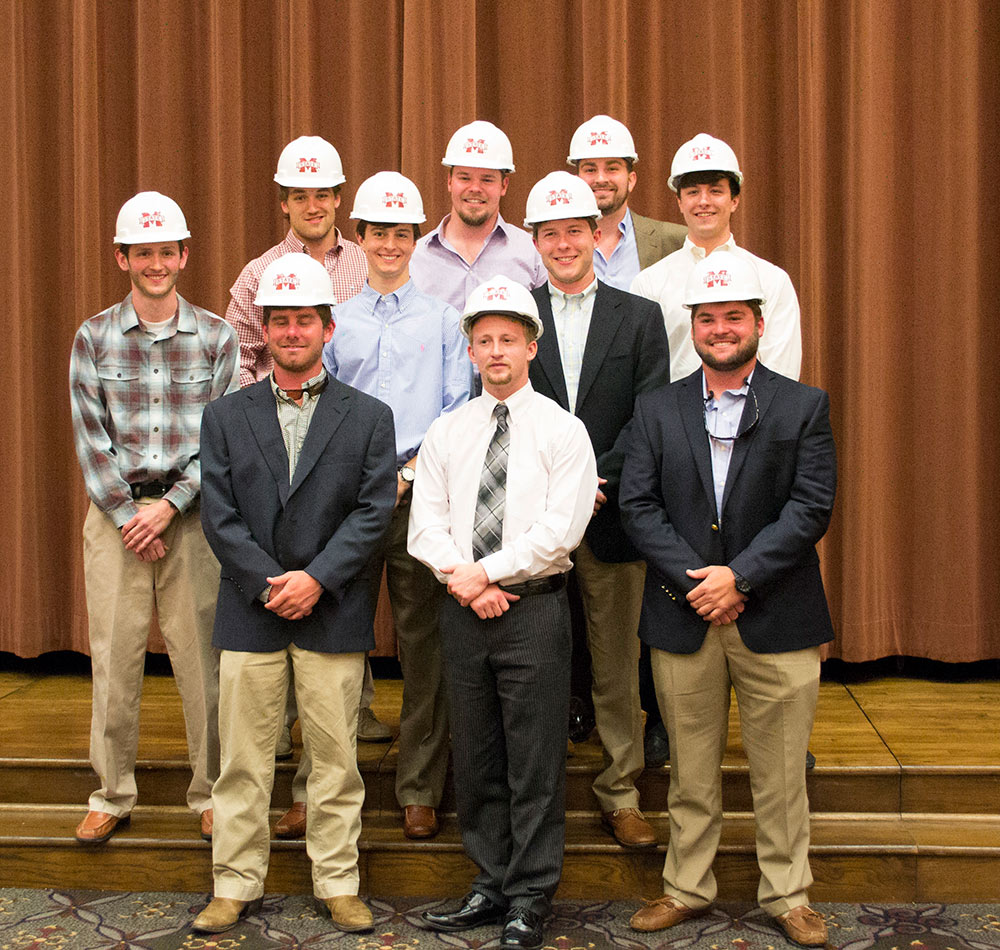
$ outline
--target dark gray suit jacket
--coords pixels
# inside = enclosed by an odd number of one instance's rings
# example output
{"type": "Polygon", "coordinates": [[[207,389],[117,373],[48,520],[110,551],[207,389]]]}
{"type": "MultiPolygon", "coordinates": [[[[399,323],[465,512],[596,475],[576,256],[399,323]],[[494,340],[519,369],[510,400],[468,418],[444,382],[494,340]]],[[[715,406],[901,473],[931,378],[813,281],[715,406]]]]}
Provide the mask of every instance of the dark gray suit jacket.
{"type": "Polygon", "coordinates": [[[206,536],[221,565],[221,580],[213,636],[213,644],[222,649],[255,652],[277,651],[293,642],[302,649],[333,653],[357,652],[373,648],[373,605],[368,577],[371,561],[389,524],[396,495],[395,437],[391,410],[385,404],[331,377],[316,407],[291,483],[288,477],[288,459],[278,421],[274,395],[267,379],[208,404],[203,416],[201,440],[202,486],[201,516],[206,536]],[[258,597],[267,587],[267,577],[298,569],[305,570],[325,588],[309,617],[288,621],[265,609],[258,597]]]}
{"type": "MultiPolygon", "coordinates": [[[[779,375],[758,363],[752,379],[759,415],[757,423],[735,442],[724,491],[721,516],[717,513],[708,436],[705,431],[702,370],[671,385],[640,396],[630,430],[620,494],[623,525],[648,564],[639,636],[652,646],[675,653],[696,653],[709,626],[685,600],[697,583],[684,572],[712,564],[728,565],[748,581],[752,590],[737,624],[746,646],[754,652],[786,652],[831,641],[833,633],[815,546],[827,529],[833,508],[836,485],[836,461],[827,393],[779,375]]],[[[747,398],[740,431],[753,423],[754,402],[747,398]]]]}
{"type": "Polygon", "coordinates": [[[686,227],[670,222],[659,221],[638,214],[630,209],[635,235],[640,269],[645,269],[683,246],[687,231],[686,227]]]}
{"type": "MultiPolygon", "coordinates": [[[[609,481],[602,489],[609,499],[588,525],[586,537],[595,555],[604,562],[619,563],[638,559],[637,553],[621,526],[618,509],[618,486],[624,454],[624,441],[619,438],[631,417],[638,394],[669,382],[669,349],[661,311],[658,304],[599,282],[582,363],[575,412],[588,429],[597,459],[598,474],[609,481]]],[[[544,328],[535,358],[530,365],[531,386],[571,412],[547,283],[533,292],[544,328]]]]}

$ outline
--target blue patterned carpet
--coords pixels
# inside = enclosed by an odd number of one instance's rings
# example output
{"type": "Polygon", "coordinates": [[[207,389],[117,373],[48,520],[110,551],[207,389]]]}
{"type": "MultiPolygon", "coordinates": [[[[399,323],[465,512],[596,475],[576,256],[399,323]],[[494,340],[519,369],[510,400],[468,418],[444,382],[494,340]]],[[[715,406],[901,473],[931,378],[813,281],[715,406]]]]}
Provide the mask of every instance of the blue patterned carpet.
{"type": "MultiPolygon", "coordinates": [[[[343,948],[353,950],[488,948],[497,946],[498,928],[490,927],[458,934],[436,934],[420,927],[420,912],[452,903],[421,899],[370,900],[376,923],[372,934],[348,935],[332,930],[327,919],[319,915],[310,897],[268,896],[260,915],[249,917],[228,933],[214,937],[192,934],[189,925],[193,915],[204,906],[208,895],[173,893],[119,893],[72,890],[0,889],[0,950],[177,950],[270,950],[274,948],[343,948]]],[[[783,950],[792,946],[761,911],[748,904],[718,904],[709,915],[657,934],[638,935],[628,928],[628,918],[638,905],[632,903],[559,901],[545,932],[550,950],[600,950],[604,948],[685,950],[783,950]]],[[[878,905],[818,904],[815,908],[827,918],[830,934],[829,947],[839,950],[995,950],[1000,947],[1000,904],[934,904],[878,905]]]]}

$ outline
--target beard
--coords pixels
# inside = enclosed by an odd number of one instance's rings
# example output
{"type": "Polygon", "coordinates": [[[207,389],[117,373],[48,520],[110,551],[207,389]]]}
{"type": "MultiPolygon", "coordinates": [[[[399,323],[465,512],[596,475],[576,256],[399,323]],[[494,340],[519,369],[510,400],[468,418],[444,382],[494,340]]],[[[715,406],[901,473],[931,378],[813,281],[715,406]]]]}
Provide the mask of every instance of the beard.
{"type": "Polygon", "coordinates": [[[720,358],[716,356],[711,345],[694,343],[697,354],[706,365],[715,371],[722,372],[734,370],[749,363],[757,354],[759,343],[759,334],[755,325],[751,336],[727,358],[720,358]]]}

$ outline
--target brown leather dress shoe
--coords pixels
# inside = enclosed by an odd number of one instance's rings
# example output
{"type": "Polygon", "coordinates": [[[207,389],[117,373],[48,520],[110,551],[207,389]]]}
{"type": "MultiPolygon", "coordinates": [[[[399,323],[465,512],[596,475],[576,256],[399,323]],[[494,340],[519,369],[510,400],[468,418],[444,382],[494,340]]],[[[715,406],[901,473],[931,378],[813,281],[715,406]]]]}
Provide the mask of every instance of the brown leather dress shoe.
{"type": "Polygon", "coordinates": [[[622,847],[638,849],[656,847],[657,841],[655,833],[638,808],[625,808],[603,813],[602,824],[615,838],[622,847]]]}
{"type": "Polygon", "coordinates": [[[88,844],[95,844],[107,841],[119,827],[127,825],[131,819],[129,815],[119,817],[111,814],[99,811],[89,811],[84,819],[80,822],[75,831],[76,840],[81,843],[88,844]]]}
{"type": "Polygon", "coordinates": [[[207,808],[200,814],[200,833],[202,838],[206,841],[211,841],[213,832],[214,820],[212,808],[207,808]]]}
{"type": "Polygon", "coordinates": [[[251,901],[245,901],[221,897],[214,897],[211,901],[194,920],[192,924],[192,931],[208,933],[220,933],[232,928],[242,917],[258,912],[262,905],[262,899],[258,898],[251,901]]]}
{"type": "Polygon", "coordinates": [[[338,930],[345,932],[359,932],[370,931],[373,927],[373,916],[369,908],[355,894],[322,899],[323,903],[330,915],[331,921],[338,930]]]}
{"type": "Polygon", "coordinates": [[[672,896],[666,895],[654,901],[645,901],[645,906],[639,909],[630,919],[630,925],[633,930],[644,932],[652,932],[662,930],[676,925],[686,920],[701,916],[706,912],[708,908],[696,909],[691,908],[672,896]]]}
{"type": "Polygon", "coordinates": [[[823,917],[807,905],[801,905],[774,919],[790,940],[803,946],[825,946],[828,938],[827,926],[823,917]]]}
{"type": "Polygon", "coordinates": [[[306,811],[307,807],[305,802],[294,802],[290,809],[279,819],[274,828],[274,835],[280,839],[296,839],[303,838],[306,833],[306,811]]]}
{"type": "Polygon", "coordinates": [[[429,806],[415,805],[406,805],[403,810],[403,830],[406,837],[412,839],[425,839],[433,837],[438,833],[439,827],[435,809],[429,806]]]}

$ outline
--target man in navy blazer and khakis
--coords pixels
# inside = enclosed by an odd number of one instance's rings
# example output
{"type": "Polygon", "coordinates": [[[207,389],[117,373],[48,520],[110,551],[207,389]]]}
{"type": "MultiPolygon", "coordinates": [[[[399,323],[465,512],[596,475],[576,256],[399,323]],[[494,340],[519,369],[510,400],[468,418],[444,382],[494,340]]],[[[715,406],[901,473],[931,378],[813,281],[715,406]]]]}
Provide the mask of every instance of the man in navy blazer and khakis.
{"type": "Polygon", "coordinates": [[[593,783],[605,826],[624,847],[654,847],[657,837],[641,814],[635,782],[643,767],[643,735],[638,683],[639,641],[637,635],[645,567],[622,529],[617,505],[618,483],[623,457],[621,434],[630,419],[637,394],[669,382],[669,351],[662,316],[654,303],[608,286],[596,278],[593,264],[595,247],[600,236],[597,201],[590,187],[581,178],[559,170],[538,181],[529,195],[525,223],[533,228],[535,242],[549,275],[548,283],[532,292],[545,330],[530,369],[532,386],[584,422],[596,454],[601,485],[585,538],[572,557],[582,602],[593,672],[593,696],[596,725],[605,754],[604,767],[593,783]]]}
{"type": "Polygon", "coordinates": [[[648,564],[639,635],[650,647],[657,696],[668,728],[671,752],[670,839],[663,872],[664,896],[637,911],[630,922],[637,931],[658,931],[705,912],[717,894],[712,868],[722,825],[721,763],[726,744],[731,687],[735,689],[751,776],[760,880],[757,899],[790,939],[805,946],[822,946],[828,937],[824,919],[809,907],[809,810],[806,792],[805,758],[818,695],[821,644],[834,638],[815,546],[828,528],[835,496],[836,464],[827,393],[775,373],[756,361],[763,295],[754,263],[721,250],[697,263],[686,288],[685,305],[692,310],[692,338],[703,367],[681,381],[638,397],[622,476],[620,499],[623,524],[648,564]]]}
{"type": "Polygon", "coordinates": [[[275,366],[269,377],[218,402],[202,425],[203,524],[223,570],[212,642],[220,649],[220,700],[221,774],[213,789],[215,820],[213,843],[214,899],[194,921],[194,930],[220,933],[260,907],[268,861],[268,809],[274,774],[274,753],[282,720],[291,663],[303,738],[314,764],[308,780],[307,850],[312,863],[314,892],[340,930],[359,931],[372,927],[372,914],[359,898],[358,848],[364,787],[356,762],[356,732],[366,650],[374,647],[370,563],[389,524],[396,494],[395,439],[390,407],[330,377],[322,366],[322,349],[333,333],[331,283],[323,265],[303,254],[289,254],[272,263],[262,274],[256,302],[264,308],[264,331],[275,366]]]}

